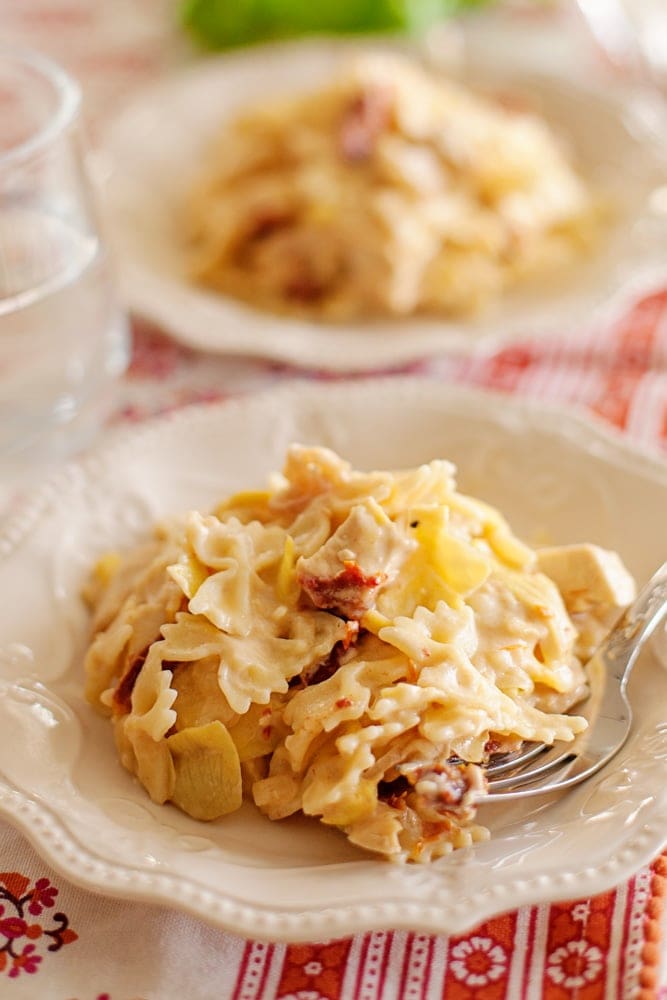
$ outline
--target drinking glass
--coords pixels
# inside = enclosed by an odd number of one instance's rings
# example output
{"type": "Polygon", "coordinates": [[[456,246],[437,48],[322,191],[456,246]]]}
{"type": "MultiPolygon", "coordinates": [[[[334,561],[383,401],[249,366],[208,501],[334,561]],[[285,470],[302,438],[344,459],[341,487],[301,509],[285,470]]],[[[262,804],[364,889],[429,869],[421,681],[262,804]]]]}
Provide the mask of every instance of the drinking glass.
{"type": "Polygon", "coordinates": [[[91,189],[86,173],[80,113],[81,96],[77,84],[59,67],[39,54],[0,46],[0,503],[12,489],[43,469],[87,446],[109,410],[114,382],[127,366],[129,341],[126,320],[116,298],[110,268],[95,214],[91,189]]]}

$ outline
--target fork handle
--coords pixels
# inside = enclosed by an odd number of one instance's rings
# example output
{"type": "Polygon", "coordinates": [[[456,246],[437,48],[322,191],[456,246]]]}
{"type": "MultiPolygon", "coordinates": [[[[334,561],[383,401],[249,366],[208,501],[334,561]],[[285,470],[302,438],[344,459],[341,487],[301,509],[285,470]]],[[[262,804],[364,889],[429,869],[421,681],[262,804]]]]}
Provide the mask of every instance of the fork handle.
{"type": "Polygon", "coordinates": [[[625,686],[631,670],[644,644],[667,615],[667,562],[662,565],[641,590],[633,604],[627,609],[604,643],[601,652],[609,673],[625,686]]]}

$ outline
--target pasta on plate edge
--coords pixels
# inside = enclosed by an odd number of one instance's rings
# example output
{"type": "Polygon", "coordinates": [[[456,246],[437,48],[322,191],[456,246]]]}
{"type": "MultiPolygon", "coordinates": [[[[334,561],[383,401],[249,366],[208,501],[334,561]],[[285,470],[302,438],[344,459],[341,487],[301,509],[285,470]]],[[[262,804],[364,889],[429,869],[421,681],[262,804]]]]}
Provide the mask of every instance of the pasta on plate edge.
{"type": "Polygon", "coordinates": [[[237,809],[245,792],[273,820],[300,811],[343,830],[352,843],[395,860],[426,861],[487,836],[474,817],[485,787],[483,765],[491,755],[526,740],[572,739],[586,724],[568,711],[587,694],[582,664],[633,593],[633,582],[615,554],[587,545],[532,550],[516,538],[502,516],[487,504],[457,492],[454,466],[442,459],[402,472],[358,472],[328,449],[292,445],[281,476],[274,476],[268,490],[235,494],[209,514],[196,513],[159,527],[155,539],[125,555],[112,554],[99,561],[88,588],[93,636],[86,658],[87,698],[111,717],[121,762],[137,776],[155,802],[172,802],[197,819],[212,820],[237,809]]]}

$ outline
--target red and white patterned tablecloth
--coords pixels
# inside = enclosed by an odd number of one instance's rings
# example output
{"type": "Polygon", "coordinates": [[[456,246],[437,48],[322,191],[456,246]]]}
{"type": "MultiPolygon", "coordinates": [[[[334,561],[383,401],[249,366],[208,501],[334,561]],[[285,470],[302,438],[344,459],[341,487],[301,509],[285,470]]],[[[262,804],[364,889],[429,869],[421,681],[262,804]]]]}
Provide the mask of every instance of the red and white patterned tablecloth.
{"type": "MultiPolygon", "coordinates": [[[[0,1000],[293,1000],[538,1000],[650,1000],[666,994],[663,899],[667,888],[667,853],[612,890],[589,899],[527,907],[492,919],[459,937],[380,931],[326,943],[283,945],[247,940],[212,928],[173,909],[107,899],[76,888],[42,862],[23,837],[4,822],[0,827],[0,1000]]],[[[641,448],[667,449],[667,291],[658,290],[608,328],[570,331],[556,342],[528,341],[480,358],[443,357],[411,365],[409,371],[447,382],[488,388],[554,402],[583,405],[618,428],[641,448]]],[[[0,39],[36,47],[58,59],[83,82],[86,109],[92,130],[135,90],[188,55],[188,47],[174,24],[175,3],[165,0],[0,0],[0,39]]],[[[119,388],[114,423],[129,423],[197,401],[220,400],[294,377],[331,378],[321,371],[298,371],[268,362],[203,354],[177,344],[159,331],[137,321],[131,367],[119,388]]],[[[558,15],[560,30],[573,30],[569,17],[558,15]]]]}

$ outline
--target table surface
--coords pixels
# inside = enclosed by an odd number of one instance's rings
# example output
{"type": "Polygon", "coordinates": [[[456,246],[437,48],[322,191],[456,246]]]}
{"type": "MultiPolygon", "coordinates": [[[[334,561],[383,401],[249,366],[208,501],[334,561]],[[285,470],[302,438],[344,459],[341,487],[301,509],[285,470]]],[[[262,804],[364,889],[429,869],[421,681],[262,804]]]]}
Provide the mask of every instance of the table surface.
{"type": "MultiPolygon", "coordinates": [[[[243,939],[213,928],[174,910],[108,899],[78,889],[42,862],[23,837],[5,823],[0,825],[0,996],[50,1000],[170,1000],[177,997],[246,1000],[344,998],[532,998],[608,1000],[667,996],[667,978],[663,898],[667,885],[667,856],[660,857],[624,884],[595,898],[529,907],[489,920],[469,933],[454,937],[382,931],[326,943],[275,945],[243,939]]],[[[446,355],[410,365],[409,371],[449,383],[487,388],[561,404],[587,407],[645,449],[667,450],[667,290],[658,290],[608,327],[569,331],[557,343],[526,341],[485,357],[465,358],[446,355]]],[[[86,111],[92,130],[142,86],[192,55],[173,25],[171,0],[119,0],[104,4],[81,0],[0,0],[0,37],[44,50],[67,66],[83,82],[86,111]]],[[[190,403],[230,398],[299,376],[314,379],[323,375],[260,360],[207,355],[183,346],[141,321],[134,321],[132,363],[118,390],[112,425],[131,424],[190,403]]],[[[569,15],[546,13],[569,33],[568,48],[584,45],[569,15]]]]}

